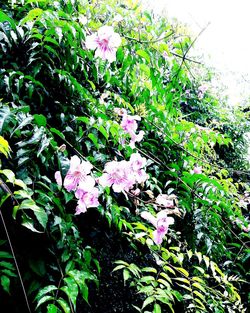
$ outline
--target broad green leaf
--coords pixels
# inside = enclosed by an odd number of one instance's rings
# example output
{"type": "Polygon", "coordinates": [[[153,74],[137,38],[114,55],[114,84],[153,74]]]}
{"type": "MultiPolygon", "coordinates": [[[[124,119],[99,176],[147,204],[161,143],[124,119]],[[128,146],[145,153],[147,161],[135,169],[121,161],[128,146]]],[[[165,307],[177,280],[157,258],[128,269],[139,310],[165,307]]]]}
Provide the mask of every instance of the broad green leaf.
{"type": "Polygon", "coordinates": [[[56,300],[62,308],[64,313],[71,313],[70,307],[68,301],[67,303],[64,299],[60,298],[56,300]]]}
{"type": "Polygon", "coordinates": [[[155,301],[155,297],[151,296],[147,298],[146,298],[143,303],[142,308],[143,309],[150,304],[155,301]]]}
{"type": "Polygon", "coordinates": [[[45,210],[40,207],[37,206],[35,202],[31,199],[24,199],[20,205],[14,207],[13,212],[13,217],[16,218],[16,215],[17,211],[24,210],[32,210],[34,213],[41,226],[46,229],[46,225],[48,220],[47,212],[46,214],[45,210]]]}
{"type": "Polygon", "coordinates": [[[115,267],[112,272],[122,269],[126,266],[123,265],[119,265],[115,267]]]}
{"type": "Polygon", "coordinates": [[[46,127],[47,121],[45,116],[41,114],[35,114],[33,115],[35,123],[35,124],[39,126],[39,127],[44,126],[42,127],[46,127]]]}
{"type": "Polygon", "coordinates": [[[124,285],[125,283],[131,276],[130,272],[126,269],[123,270],[123,273],[124,285]]]}
{"type": "Polygon", "coordinates": [[[88,138],[91,139],[92,143],[93,142],[97,149],[99,149],[98,140],[98,139],[93,133],[89,133],[91,134],[88,134],[88,138]]]}
{"type": "Polygon", "coordinates": [[[206,293],[206,291],[203,286],[199,283],[195,282],[197,283],[192,283],[192,286],[195,287],[201,291],[205,293],[206,293]]]}
{"type": "Polygon", "coordinates": [[[156,274],[157,272],[158,271],[154,268],[150,267],[145,267],[140,270],[143,272],[151,272],[156,274]]]}
{"type": "Polygon", "coordinates": [[[51,285],[47,286],[41,289],[38,293],[35,298],[35,300],[39,300],[40,299],[46,294],[52,292],[50,291],[54,291],[58,289],[55,285],[51,285]]]}
{"type": "Polygon", "coordinates": [[[188,271],[180,267],[174,267],[175,269],[183,274],[184,274],[184,276],[188,277],[189,275],[188,271]]]}
{"type": "Polygon", "coordinates": [[[1,279],[1,284],[4,290],[8,293],[10,292],[10,281],[9,277],[5,276],[6,275],[1,275],[0,281],[1,279]]]}
{"type": "Polygon", "coordinates": [[[54,304],[49,304],[47,307],[47,313],[59,313],[58,309],[59,310],[54,304]]]}
{"type": "Polygon", "coordinates": [[[2,174],[6,176],[9,181],[9,182],[14,183],[15,179],[15,175],[11,170],[5,169],[4,170],[0,170],[0,174],[2,174]]]}
{"type": "Polygon", "coordinates": [[[42,305],[42,304],[51,300],[54,300],[54,297],[47,295],[43,296],[42,296],[38,302],[36,308],[37,308],[42,305]]]}
{"type": "Polygon", "coordinates": [[[145,59],[149,64],[150,62],[150,57],[148,53],[146,51],[142,50],[137,50],[136,53],[138,55],[145,59]]]}
{"type": "Polygon", "coordinates": [[[8,22],[12,29],[15,29],[16,28],[15,21],[12,19],[6,14],[1,10],[0,11],[0,23],[2,23],[5,29],[6,30],[10,30],[9,28],[7,29],[5,25],[7,25],[4,23],[8,22]]]}
{"type": "Polygon", "coordinates": [[[4,251],[0,251],[0,259],[5,258],[13,258],[13,256],[8,252],[4,251]]]}
{"type": "Polygon", "coordinates": [[[65,292],[68,297],[72,303],[75,309],[76,307],[76,302],[78,294],[78,287],[74,279],[70,277],[67,277],[63,279],[66,284],[67,285],[60,288],[60,289],[65,292]]]}
{"type": "Polygon", "coordinates": [[[153,313],[161,313],[162,311],[161,310],[161,306],[159,304],[155,303],[154,305],[154,309],[153,313]]]}

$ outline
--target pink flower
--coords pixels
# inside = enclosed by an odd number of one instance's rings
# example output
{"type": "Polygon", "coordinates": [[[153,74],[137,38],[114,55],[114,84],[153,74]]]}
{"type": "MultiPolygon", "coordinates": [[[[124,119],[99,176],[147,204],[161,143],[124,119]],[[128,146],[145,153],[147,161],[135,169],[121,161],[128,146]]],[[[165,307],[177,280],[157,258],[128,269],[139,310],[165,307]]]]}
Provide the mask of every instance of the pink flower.
{"type": "Polygon", "coordinates": [[[202,172],[202,167],[201,166],[197,166],[193,168],[193,173],[197,174],[201,174],[202,172]]]}
{"type": "Polygon", "coordinates": [[[124,160],[123,161],[117,162],[118,161],[113,161],[106,163],[104,170],[106,172],[100,177],[99,178],[99,184],[104,187],[111,187],[112,185],[113,190],[116,192],[128,191],[132,187],[135,182],[134,176],[132,175],[130,167],[128,162],[124,160]]]}
{"type": "Polygon", "coordinates": [[[141,130],[137,135],[134,133],[129,134],[131,135],[131,139],[129,144],[132,149],[136,148],[135,147],[135,143],[138,142],[139,142],[143,139],[145,132],[141,130]]]}
{"type": "Polygon", "coordinates": [[[124,131],[126,133],[130,135],[131,139],[129,144],[132,149],[136,148],[135,147],[135,143],[138,142],[139,142],[143,139],[144,133],[145,135],[144,131],[140,131],[137,135],[136,133],[137,127],[138,129],[138,123],[136,122],[141,120],[140,116],[136,115],[135,116],[129,115],[128,115],[126,109],[116,108],[115,107],[114,112],[120,116],[122,116],[122,120],[120,125],[124,131]]]}
{"type": "Polygon", "coordinates": [[[123,108],[116,108],[118,107],[114,108],[115,115],[116,114],[120,116],[124,116],[122,115],[127,114],[127,110],[123,108]]]}
{"type": "Polygon", "coordinates": [[[166,194],[159,194],[156,199],[155,202],[160,205],[164,206],[168,208],[174,208],[175,206],[174,200],[175,196],[170,196],[166,194]]]}
{"type": "Polygon", "coordinates": [[[151,213],[145,211],[141,213],[141,217],[145,219],[151,223],[156,229],[153,233],[153,238],[155,243],[157,244],[161,244],[163,240],[163,238],[166,234],[168,230],[169,225],[170,225],[174,224],[174,220],[172,217],[168,217],[166,211],[163,210],[158,213],[157,214],[155,218],[151,213]]]}
{"type": "Polygon", "coordinates": [[[68,172],[64,180],[64,187],[65,187],[67,191],[76,190],[77,186],[81,182],[82,185],[84,185],[86,190],[93,187],[95,185],[95,181],[94,178],[89,175],[91,170],[94,167],[89,162],[85,161],[81,161],[79,157],[75,155],[71,158],[70,163],[70,167],[68,172]]]}
{"type": "Polygon", "coordinates": [[[167,51],[164,51],[162,55],[165,60],[169,59],[168,58],[168,54],[167,51]]]}
{"type": "Polygon", "coordinates": [[[250,223],[247,227],[243,226],[242,229],[244,232],[250,232],[250,223]]]}
{"type": "Polygon", "coordinates": [[[198,98],[201,99],[205,96],[204,95],[208,88],[206,85],[201,85],[198,89],[198,98]]]}
{"type": "Polygon", "coordinates": [[[62,177],[60,171],[56,171],[54,175],[56,181],[59,186],[62,186],[62,177]]]}
{"type": "Polygon", "coordinates": [[[146,163],[146,158],[140,157],[142,156],[138,153],[133,153],[130,157],[130,162],[129,160],[131,170],[135,178],[135,181],[139,183],[141,183],[145,182],[148,178],[148,174],[146,174],[145,170],[141,168],[145,167],[146,163]]]}
{"type": "Polygon", "coordinates": [[[126,133],[130,134],[134,134],[137,129],[138,125],[136,121],[140,121],[141,119],[138,115],[134,116],[129,115],[125,114],[123,114],[122,117],[121,126],[126,133]]]}
{"type": "Polygon", "coordinates": [[[112,26],[102,26],[98,31],[97,33],[91,35],[86,37],[86,39],[85,44],[87,49],[94,50],[96,49],[95,53],[95,57],[100,57],[104,60],[108,60],[110,63],[116,60],[116,53],[117,49],[121,43],[121,38],[119,34],[114,32],[114,30],[112,26]]]}
{"type": "Polygon", "coordinates": [[[87,191],[83,189],[81,189],[81,185],[79,185],[79,187],[76,192],[75,195],[79,200],[78,201],[78,205],[76,209],[76,215],[82,213],[84,213],[88,210],[86,209],[92,207],[96,207],[99,205],[98,196],[98,189],[94,187],[89,191],[87,191]]]}

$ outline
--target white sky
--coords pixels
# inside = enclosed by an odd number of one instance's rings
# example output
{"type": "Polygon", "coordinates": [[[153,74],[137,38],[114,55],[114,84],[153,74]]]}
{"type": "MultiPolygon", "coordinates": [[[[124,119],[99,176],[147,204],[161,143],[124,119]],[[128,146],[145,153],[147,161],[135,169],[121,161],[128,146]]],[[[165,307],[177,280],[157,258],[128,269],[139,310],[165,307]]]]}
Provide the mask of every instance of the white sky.
{"type": "Polygon", "coordinates": [[[196,49],[203,52],[205,56],[205,63],[213,66],[221,72],[222,83],[228,87],[227,93],[230,98],[230,102],[235,103],[239,102],[250,94],[250,0],[191,0],[141,0],[159,13],[164,10],[169,17],[177,18],[181,22],[190,26],[194,34],[198,34],[202,28],[204,28],[210,21],[210,24],[203,34],[200,36],[195,45],[196,49]]]}

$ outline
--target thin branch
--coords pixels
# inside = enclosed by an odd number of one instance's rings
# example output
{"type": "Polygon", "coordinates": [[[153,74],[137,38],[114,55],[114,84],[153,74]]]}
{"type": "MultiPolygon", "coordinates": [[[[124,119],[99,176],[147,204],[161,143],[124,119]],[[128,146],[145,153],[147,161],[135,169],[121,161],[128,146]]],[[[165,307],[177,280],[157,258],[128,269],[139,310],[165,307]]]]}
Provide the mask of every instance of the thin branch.
{"type": "MultiPolygon", "coordinates": [[[[198,64],[201,65],[204,64],[200,62],[187,57],[185,57],[185,60],[198,64]]],[[[172,51],[170,51],[171,54],[175,56],[183,59],[184,57],[184,55],[181,55],[176,53],[172,51]]]]}
{"type": "MultiPolygon", "coordinates": [[[[146,152],[138,148],[135,149],[145,156],[155,162],[159,165],[160,165],[168,169],[169,170],[171,170],[171,168],[169,167],[164,163],[156,157],[152,157],[146,152]]],[[[228,229],[241,243],[243,245],[248,249],[249,249],[249,247],[245,242],[240,239],[238,235],[234,232],[222,218],[223,217],[220,217],[222,222],[228,229]]],[[[186,186],[193,194],[194,195],[198,198],[202,200],[204,199],[198,194],[184,181],[179,177],[177,175],[177,180],[186,186]]]]}
{"type": "Polygon", "coordinates": [[[154,43],[164,40],[168,38],[174,34],[173,30],[171,33],[161,38],[159,38],[155,40],[148,41],[144,41],[139,39],[128,36],[123,36],[126,38],[130,40],[132,40],[142,44],[147,44],[154,43]]]}
{"type": "Polygon", "coordinates": [[[30,307],[27,295],[23,281],[19,267],[17,261],[13,247],[8,231],[2,213],[1,209],[0,211],[0,215],[3,225],[6,235],[10,248],[14,261],[20,281],[24,296],[27,308],[29,313],[31,313],[32,312],[30,307]]]}
{"type": "MultiPolygon", "coordinates": [[[[173,144],[177,146],[182,150],[191,156],[198,160],[211,166],[211,165],[220,169],[224,169],[225,168],[221,166],[208,161],[202,158],[195,155],[186,149],[185,148],[182,144],[178,143],[165,132],[162,131],[162,128],[161,128],[154,123],[146,119],[147,122],[159,130],[163,136],[166,136],[169,140],[173,142],[173,144]]],[[[236,170],[232,168],[229,168],[227,169],[235,173],[242,174],[250,175],[250,172],[240,170],[236,170]]]]}
{"type": "Polygon", "coordinates": [[[207,28],[210,24],[210,21],[198,34],[191,43],[183,55],[182,61],[178,70],[175,76],[177,78],[179,74],[183,64],[185,61],[187,55],[190,50],[195,43],[202,34],[207,28]]]}

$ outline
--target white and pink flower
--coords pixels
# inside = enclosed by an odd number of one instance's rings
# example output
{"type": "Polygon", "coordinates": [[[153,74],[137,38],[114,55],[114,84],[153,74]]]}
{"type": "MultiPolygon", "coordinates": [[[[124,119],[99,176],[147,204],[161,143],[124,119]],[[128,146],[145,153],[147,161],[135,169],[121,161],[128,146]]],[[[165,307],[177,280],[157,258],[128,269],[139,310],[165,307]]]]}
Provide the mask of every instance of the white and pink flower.
{"type": "Polygon", "coordinates": [[[121,160],[123,161],[112,161],[105,164],[103,176],[99,177],[98,180],[99,184],[104,187],[111,187],[116,192],[121,192],[128,191],[133,188],[134,184],[141,183],[145,182],[148,178],[148,176],[143,168],[146,164],[146,159],[141,157],[139,153],[135,153],[131,155],[131,156],[129,161],[121,160]]]}
{"type": "Polygon", "coordinates": [[[135,181],[128,162],[124,160],[122,161],[113,161],[106,163],[103,174],[98,180],[100,185],[104,187],[111,187],[112,185],[112,189],[116,192],[128,191],[133,185],[135,181]]]}
{"type": "Polygon", "coordinates": [[[79,184],[79,186],[75,193],[75,195],[78,200],[75,214],[85,213],[87,210],[87,208],[96,207],[99,205],[98,197],[99,193],[97,188],[95,187],[94,187],[90,190],[85,190],[85,185],[83,185],[79,184]]]}
{"type": "Polygon", "coordinates": [[[108,60],[110,63],[116,60],[116,52],[121,43],[121,38],[119,34],[115,32],[112,26],[103,26],[97,31],[98,32],[93,34],[86,37],[86,41],[85,42],[86,48],[91,50],[95,50],[95,57],[99,57],[103,59],[104,60],[108,60]]]}
{"type": "Polygon", "coordinates": [[[200,166],[195,166],[191,172],[193,174],[202,174],[202,167],[200,166]]]}
{"type": "Polygon", "coordinates": [[[75,155],[71,158],[70,163],[70,167],[68,172],[64,180],[64,186],[67,191],[76,190],[78,186],[79,182],[80,183],[85,186],[85,189],[88,189],[95,184],[95,181],[93,177],[89,175],[93,167],[91,163],[86,161],[81,161],[79,157],[75,155]]]}
{"type": "Polygon", "coordinates": [[[137,130],[138,126],[137,122],[135,121],[140,121],[141,119],[138,115],[132,116],[125,113],[122,116],[121,126],[125,132],[131,135],[132,134],[137,130]]]}
{"type": "Polygon", "coordinates": [[[141,121],[141,117],[137,115],[132,116],[127,114],[127,110],[122,108],[115,108],[114,111],[117,114],[122,117],[122,120],[120,125],[124,131],[126,133],[130,135],[131,139],[129,144],[132,149],[136,148],[135,147],[135,143],[138,142],[139,142],[143,139],[145,132],[141,130],[137,135],[136,132],[138,125],[137,121],[141,121]]]}
{"type": "Polygon", "coordinates": [[[174,208],[175,206],[174,200],[176,197],[176,196],[164,194],[159,194],[156,199],[155,202],[158,204],[167,208],[174,208]]]}
{"type": "Polygon", "coordinates": [[[136,148],[135,147],[135,143],[138,142],[139,142],[143,139],[145,132],[141,130],[138,134],[132,133],[130,134],[131,138],[130,142],[129,144],[132,149],[136,148]]]}
{"type": "Polygon", "coordinates": [[[168,217],[167,212],[163,210],[158,213],[157,214],[155,218],[150,212],[143,211],[140,216],[152,224],[156,229],[153,233],[153,238],[155,243],[157,244],[161,244],[163,240],[163,237],[167,234],[169,226],[170,225],[174,224],[174,220],[172,217],[168,217]]]}
{"type": "Polygon", "coordinates": [[[61,172],[60,171],[56,171],[54,175],[56,181],[59,186],[62,186],[62,179],[61,172]]]}
{"type": "Polygon", "coordinates": [[[208,88],[206,85],[201,85],[200,87],[199,85],[198,92],[198,98],[201,99],[205,96],[204,95],[208,88]]]}
{"type": "Polygon", "coordinates": [[[133,153],[130,157],[129,164],[130,162],[130,167],[135,179],[135,182],[139,183],[143,183],[144,182],[148,179],[148,175],[143,168],[146,166],[146,158],[140,157],[142,156],[138,153],[133,153]]]}

